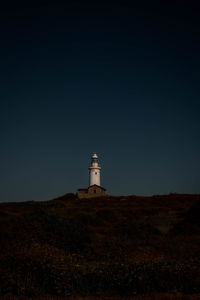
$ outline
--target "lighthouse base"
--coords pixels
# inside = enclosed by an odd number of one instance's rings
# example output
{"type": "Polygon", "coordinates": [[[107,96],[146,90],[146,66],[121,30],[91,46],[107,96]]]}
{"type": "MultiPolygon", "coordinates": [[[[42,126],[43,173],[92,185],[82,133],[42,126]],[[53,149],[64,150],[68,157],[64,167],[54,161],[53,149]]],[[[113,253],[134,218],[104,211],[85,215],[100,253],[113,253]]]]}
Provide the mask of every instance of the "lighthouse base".
{"type": "Polygon", "coordinates": [[[94,184],[94,185],[89,186],[88,188],[82,189],[78,189],[77,192],[77,196],[80,198],[91,198],[95,197],[104,196],[106,195],[106,189],[105,189],[102,187],[94,184]]]}

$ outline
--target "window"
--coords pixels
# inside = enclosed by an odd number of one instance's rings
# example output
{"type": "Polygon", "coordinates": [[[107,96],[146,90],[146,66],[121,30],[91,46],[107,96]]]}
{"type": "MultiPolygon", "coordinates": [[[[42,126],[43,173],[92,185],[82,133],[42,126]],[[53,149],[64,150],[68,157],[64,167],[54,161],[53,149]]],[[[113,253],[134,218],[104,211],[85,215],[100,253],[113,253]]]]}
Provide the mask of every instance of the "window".
{"type": "Polygon", "coordinates": [[[97,175],[97,172],[95,172],[95,175],[97,175]]]}
{"type": "Polygon", "coordinates": [[[96,193],[96,188],[94,191],[95,195],[96,193]]]}
{"type": "Polygon", "coordinates": [[[92,158],[92,163],[98,163],[98,159],[96,158],[92,158]]]}

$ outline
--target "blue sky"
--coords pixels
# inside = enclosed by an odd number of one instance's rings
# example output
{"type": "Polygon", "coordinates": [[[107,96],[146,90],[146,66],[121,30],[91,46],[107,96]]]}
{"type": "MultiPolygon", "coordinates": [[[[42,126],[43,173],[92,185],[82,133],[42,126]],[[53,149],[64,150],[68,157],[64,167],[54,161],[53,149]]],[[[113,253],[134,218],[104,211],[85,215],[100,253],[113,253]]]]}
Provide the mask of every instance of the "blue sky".
{"type": "Polygon", "coordinates": [[[0,121],[1,143],[0,201],[46,200],[88,186],[88,168],[91,154],[97,151],[102,167],[102,185],[111,193],[117,195],[136,194],[140,195],[163,194],[172,192],[185,193],[200,193],[200,166],[199,69],[199,43],[200,25],[196,7],[192,5],[188,8],[175,1],[172,6],[150,1],[152,5],[135,5],[130,2],[121,3],[117,1],[114,6],[111,2],[88,2],[83,6],[80,1],[70,2],[66,4],[43,1],[39,5],[33,4],[4,7],[1,12],[1,54],[0,121]]]}

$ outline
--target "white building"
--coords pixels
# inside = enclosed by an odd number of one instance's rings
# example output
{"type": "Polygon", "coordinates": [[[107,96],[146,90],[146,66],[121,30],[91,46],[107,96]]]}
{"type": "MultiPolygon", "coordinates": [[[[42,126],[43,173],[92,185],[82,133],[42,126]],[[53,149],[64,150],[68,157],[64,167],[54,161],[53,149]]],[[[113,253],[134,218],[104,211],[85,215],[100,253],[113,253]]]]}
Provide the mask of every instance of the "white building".
{"type": "Polygon", "coordinates": [[[96,185],[100,186],[100,173],[101,167],[99,166],[99,162],[98,157],[95,152],[95,155],[94,153],[91,159],[91,163],[89,169],[89,186],[96,185]]]}
{"type": "Polygon", "coordinates": [[[89,168],[89,187],[87,188],[81,188],[77,190],[77,194],[79,198],[88,198],[100,196],[105,196],[106,194],[106,189],[102,188],[100,184],[100,172],[101,168],[99,164],[99,160],[97,154],[93,154],[91,158],[91,162],[89,168]]]}

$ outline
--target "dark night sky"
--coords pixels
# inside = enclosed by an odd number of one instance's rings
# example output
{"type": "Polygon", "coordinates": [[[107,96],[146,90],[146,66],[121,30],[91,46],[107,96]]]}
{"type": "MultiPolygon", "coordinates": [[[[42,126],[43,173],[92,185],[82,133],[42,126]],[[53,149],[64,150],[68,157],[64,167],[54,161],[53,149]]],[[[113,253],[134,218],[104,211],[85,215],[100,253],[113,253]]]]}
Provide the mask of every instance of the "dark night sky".
{"type": "Polygon", "coordinates": [[[40,4],[28,0],[25,5],[15,0],[15,4],[10,2],[0,7],[0,80],[0,135],[1,139],[0,154],[0,201],[46,200],[88,186],[88,167],[91,154],[96,151],[101,160],[102,172],[102,184],[111,194],[137,194],[142,195],[161,194],[173,192],[184,193],[200,193],[200,91],[199,87],[200,53],[200,26],[199,15],[200,7],[189,1],[173,1],[171,5],[166,1],[144,1],[132,2],[124,1],[107,2],[99,1],[68,1],[64,4],[58,1],[40,1],[40,4]]]}

